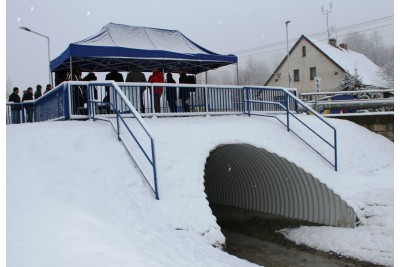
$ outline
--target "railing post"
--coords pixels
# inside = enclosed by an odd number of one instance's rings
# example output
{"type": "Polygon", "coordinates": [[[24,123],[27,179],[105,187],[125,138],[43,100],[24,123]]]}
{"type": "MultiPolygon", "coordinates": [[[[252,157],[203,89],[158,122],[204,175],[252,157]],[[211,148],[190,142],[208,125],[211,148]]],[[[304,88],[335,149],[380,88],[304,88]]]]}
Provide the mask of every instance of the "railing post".
{"type": "Polygon", "coordinates": [[[245,88],[246,92],[247,100],[248,115],[250,118],[250,91],[249,93],[250,89],[251,88],[245,88]]]}
{"type": "Polygon", "coordinates": [[[116,90],[113,85],[112,89],[113,87],[114,103],[115,103],[114,106],[115,110],[114,111],[116,115],[117,123],[117,130],[118,140],[121,141],[120,134],[119,116],[120,115],[118,111],[118,107],[117,94],[116,90]]]}
{"type": "Polygon", "coordinates": [[[94,122],[95,120],[95,112],[93,110],[93,104],[95,104],[91,101],[93,101],[92,96],[91,90],[93,86],[89,84],[87,86],[87,98],[88,112],[89,118],[92,117],[94,122]]]}
{"type": "Polygon", "coordinates": [[[154,142],[154,141],[151,137],[151,141],[152,159],[153,174],[154,180],[154,189],[155,197],[158,201],[159,199],[158,191],[157,178],[156,163],[155,159],[154,142]]]}
{"type": "Polygon", "coordinates": [[[22,101],[20,105],[21,105],[21,116],[22,114],[21,118],[22,116],[21,121],[23,123],[25,123],[25,118],[24,105],[22,101]]]}
{"type": "Polygon", "coordinates": [[[208,88],[209,90],[208,86],[205,86],[205,108],[206,113],[208,113],[209,109],[208,104],[208,88]]]}
{"type": "Polygon", "coordinates": [[[335,150],[334,148],[335,158],[335,171],[338,171],[338,164],[337,149],[337,133],[335,128],[334,131],[334,142],[335,150]]]}
{"type": "Polygon", "coordinates": [[[284,91],[285,95],[285,103],[287,118],[287,130],[288,132],[290,131],[289,118],[290,120],[289,115],[289,96],[286,91],[285,93],[284,91]]]}
{"type": "Polygon", "coordinates": [[[154,98],[154,85],[151,85],[151,99],[152,113],[155,113],[154,98]]]}

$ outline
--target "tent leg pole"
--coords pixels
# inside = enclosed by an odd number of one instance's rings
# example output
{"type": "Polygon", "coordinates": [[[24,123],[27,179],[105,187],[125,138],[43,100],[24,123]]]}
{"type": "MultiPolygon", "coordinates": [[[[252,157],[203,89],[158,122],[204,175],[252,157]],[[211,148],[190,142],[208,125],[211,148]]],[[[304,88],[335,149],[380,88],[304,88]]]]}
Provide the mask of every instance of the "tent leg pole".
{"type": "Polygon", "coordinates": [[[72,70],[73,72],[72,65],[72,57],[70,57],[70,80],[72,80],[73,75],[72,77],[73,73],[72,70]]]}
{"type": "Polygon", "coordinates": [[[238,61],[236,64],[236,84],[239,85],[239,72],[238,61]]]}

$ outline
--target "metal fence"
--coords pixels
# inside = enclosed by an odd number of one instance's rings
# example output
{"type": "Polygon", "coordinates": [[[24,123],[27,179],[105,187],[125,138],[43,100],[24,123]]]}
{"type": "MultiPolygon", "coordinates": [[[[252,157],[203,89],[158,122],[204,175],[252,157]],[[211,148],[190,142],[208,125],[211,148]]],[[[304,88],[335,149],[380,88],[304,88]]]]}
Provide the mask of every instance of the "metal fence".
{"type": "MultiPolygon", "coordinates": [[[[348,91],[328,92],[322,92],[304,93],[299,96],[309,106],[320,113],[325,114],[352,113],[379,112],[394,112],[394,89],[375,89],[371,90],[348,91]]],[[[305,111],[304,109],[299,111],[305,111]]]]}
{"type": "Polygon", "coordinates": [[[156,199],[159,199],[157,181],[157,172],[155,154],[155,150],[154,137],[139,114],[131,103],[128,97],[139,97],[135,90],[124,90],[129,94],[127,96],[115,82],[108,82],[106,83],[88,83],[85,89],[87,94],[87,112],[92,120],[96,119],[105,120],[111,123],[114,128],[119,139],[123,144],[143,176],[153,191],[156,199]],[[104,108],[108,114],[114,114],[116,121],[114,124],[110,119],[99,116],[99,105],[104,108]],[[98,100],[99,87],[104,87],[108,101],[98,100]],[[122,114],[131,114],[135,121],[133,128],[130,121],[129,125],[122,114]]]}
{"type": "MultiPolygon", "coordinates": [[[[187,116],[206,115],[243,114],[245,110],[244,101],[244,92],[242,86],[232,86],[189,84],[177,84],[123,83],[116,83],[137,112],[143,117],[154,116],[187,116]],[[156,87],[162,87],[162,93],[158,95],[153,93],[156,87]],[[160,99],[158,108],[156,103],[160,99]]],[[[89,119],[88,102],[88,82],[80,81],[70,81],[62,84],[53,89],[48,93],[30,103],[7,103],[6,124],[11,124],[13,116],[18,123],[28,122],[26,108],[28,104],[33,106],[33,122],[60,119],[89,119]]],[[[115,111],[112,107],[113,103],[117,104],[121,115],[132,114],[125,102],[115,98],[109,92],[111,87],[102,82],[92,82],[92,96],[95,103],[92,112],[96,115],[107,117],[115,116],[115,111]]],[[[252,92],[255,99],[282,101],[282,95],[280,91],[274,90],[260,90],[252,92]]],[[[257,111],[282,112],[283,110],[272,105],[265,106],[253,104],[252,109],[257,111]]],[[[293,94],[297,92],[292,90],[293,94]]]]}
{"type": "Polygon", "coordinates": [[[69,93],[68,89],[67,84],[62,84],[53,89],[49,92],[43,95],[39,98],[35,100],[25,101],[20,103],[6,102],[6,124],[14,124],[36,122],[52,120],[69,119],[70,115],[69,108],[69,93]]]}
{"type": "Polygon", "coordinates": [[[286,130],[293,133],[330,164],[338,171],[337,146],[337,130],[315,111],[311,109],[308,105],[300,100],[294,95],[286,89],[282,88],[256,87],[245,87],[244,91],[246,107],[245,113],[250,116],[254,115],[271,117],[275,118],[288,128],[286,130]],[[318,120],[309,121],[305,117],[297,114],[299,109],[307,111],[311,115],[315,116],[318,120]],[[284,111],[287,119],[283,120],[271,111],[279,112],[284,111]],[[265,110],[270,111],[266,115],[265,110]]]}

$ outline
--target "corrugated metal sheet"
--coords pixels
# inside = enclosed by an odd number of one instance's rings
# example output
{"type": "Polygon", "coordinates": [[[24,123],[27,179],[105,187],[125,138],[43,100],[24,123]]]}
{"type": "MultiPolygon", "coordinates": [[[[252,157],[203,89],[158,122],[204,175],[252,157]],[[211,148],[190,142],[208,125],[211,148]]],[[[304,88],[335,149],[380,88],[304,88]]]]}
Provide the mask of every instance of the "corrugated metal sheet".
{"type": "Polygon", "coordinates": [[[211,152],[206,164],[205,173],[205,185],[207,197],[210,203],[213,203],[269,213],[326,225],[346,227],[355,227],[356,217],[354,210],[329,188],[311,175],[287,160],[265,150],[245,144],[233,144],[219,147],[211,152]]]}

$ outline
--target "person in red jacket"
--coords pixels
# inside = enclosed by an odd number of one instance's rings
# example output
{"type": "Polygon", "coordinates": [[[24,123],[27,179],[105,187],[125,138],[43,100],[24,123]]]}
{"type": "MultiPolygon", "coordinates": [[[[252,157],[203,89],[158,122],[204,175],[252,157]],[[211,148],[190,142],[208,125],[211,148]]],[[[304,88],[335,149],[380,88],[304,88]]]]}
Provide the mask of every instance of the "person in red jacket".
{"type": "MultiPolygon", "coordinates": [[[[160,99],[163,92],[163,87],[159,86],[154,86],[154,105],[155,111],[156,113],[160,113],[160,99]]],[[[149,78],[148,82],[151,83],[163,83],[164,79],[164,77],[163,72],[162,72],[155,68],[154,70],[153,68],[153,73],[149,78]]]]}

